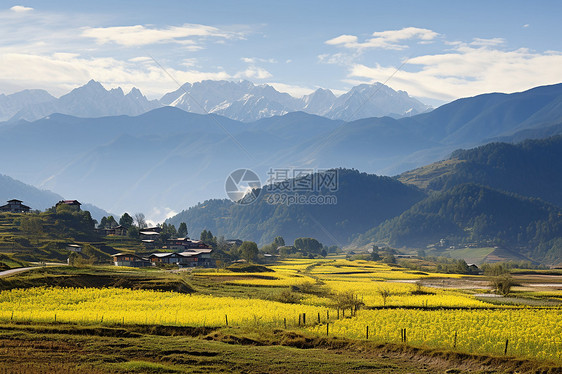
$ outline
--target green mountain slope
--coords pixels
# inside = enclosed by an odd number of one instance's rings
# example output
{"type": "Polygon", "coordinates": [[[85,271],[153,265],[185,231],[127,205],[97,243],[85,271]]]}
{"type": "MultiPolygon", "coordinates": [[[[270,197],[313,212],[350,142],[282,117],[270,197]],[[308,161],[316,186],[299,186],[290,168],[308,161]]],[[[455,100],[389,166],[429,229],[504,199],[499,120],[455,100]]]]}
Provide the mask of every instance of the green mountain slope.
{"type": "Polygon", "coordinates": [[[186,222],[191,236],[197,237],[203,229],[211,230],[215,235],[256,241],[261,244],[269,243],[277,236],[283,236],[288,244],[298,237],[314,237],[325,244],[342,246],[349,243],[355,234],[363,232],[380,223],[401,213],[425,197],[424,193],[414,186],[407,186],[392,178],[373,175],[347,169],[338,169],[339,183],[337,191],[307,192],[298,192],[303,196],[319,195],[334,196],[338,201],[334,204],[302,204],[298,205],[272,204],[268,197],[279,191],[262,191],[257,201],[248,205],[239,205],[226,200],[210,200],[190,208],[167,220],[177,226],[182,222],[186,222]]]}
{"type": "Polygon", "coordinates": [[[444,239],[449,243],[457,245],[475,244],[480,246],[501,245],[512,249],[535,260],[552,263],[562,261],[562,210],[541,200],[524,197],[473,184],[465,184],[453,187],[449,190],[435,193],[416,204],[399,216],[389,220],[359,237],[354,244],[363,245],[373,242],[385,242],[391,245],[423,248],[444,239]]]}
{"type": "Polygon", "coordinates": [[[437,191],[443,191],[463,183],[474,183],[488,186],[497,189],[531,197],[537,197],[556,205],[562,208],[562,136],[556,136],[545,139],[539,140],[528,140],[518,144],[498,143],[492,143],[469,150],[458,150],[447,160],[439,162],[401,174],[397,177],[401,182],[412,184],[425,189],[437,191]]]}

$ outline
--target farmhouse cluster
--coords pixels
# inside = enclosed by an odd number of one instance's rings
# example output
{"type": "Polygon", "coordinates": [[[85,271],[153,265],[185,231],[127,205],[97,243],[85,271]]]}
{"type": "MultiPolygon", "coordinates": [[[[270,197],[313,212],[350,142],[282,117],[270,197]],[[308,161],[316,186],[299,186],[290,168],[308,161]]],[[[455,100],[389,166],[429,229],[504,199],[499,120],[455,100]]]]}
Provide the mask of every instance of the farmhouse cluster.
{"type": "MultiPolygon", "coordinates": [[[[211,256],[213,249],[201,240],[193,240],[188,237],[163,239],[160,226],[139,229],[138,236],[146,250],[155,250],[154,253],[143,255],[131,253],[117,253],[112,255],[114,266],[144,267],[149,266],[174,265],[181,267],[215,267],[215,261],[211,256]],[[159,247],[164,251],[155,252],[159,247]]],[[[11,199],[4,205],[0,206],[0,212],[9,213],[29,213],[31,208],[18,199],[11,199]]],[[[121,225],[111,227],[100,227],[93,229],[99,234],[105,236],[127,236],[128,228],[121,225]]],[[[76,200],[62,200],[56,203],[57,207],[62,205],[67,206],[76,211],[80,211],[81,203],[76,200]]],[[[66,245],[65,250],[71,253],[83,254],[83,245],[78,243],[70,243],[66,245]]],[[[236,241],[239,246],[241,242],[236,241]]]]}
{"type": "MultiPolygon", "coordinates": [[[[149,254],[145,256],[127,253],[118,253],[113,255],[114,266],[119,266],[140,267],[162,265],[176,265],[180,267],[215,267],[215,260],[210,256],[213,249],[201,241],[191,239],[187,238],[180,238],[168,239],[164,247],[169,252],[157,252],[149,254]]],[[[153,227],[141,231],[141,238],[148,236],[153,238],[144,240],[155,241],[154,236],[159,234],[160,227],[153,227]]]]}

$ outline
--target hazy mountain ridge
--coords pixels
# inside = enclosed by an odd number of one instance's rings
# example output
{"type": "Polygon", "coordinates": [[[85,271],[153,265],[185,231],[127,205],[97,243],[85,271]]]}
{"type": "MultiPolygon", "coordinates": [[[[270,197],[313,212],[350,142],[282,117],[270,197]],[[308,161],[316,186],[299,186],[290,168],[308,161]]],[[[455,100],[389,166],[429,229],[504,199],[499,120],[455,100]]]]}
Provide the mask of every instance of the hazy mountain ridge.
{"type": "Polygon", "coordinates": [[[57,99],[23,106],[11,119],[16,120],[23,119],[29,121],[33,121],[55,113],[61,113],[85,118],[118,115],[138,115],[161,106],[156,100],[149,101],[138,89],[134,88],[126,95],[121,88],[107,90],[98,82],[91,80],[85,85],[77,88],[57,99]]]}
{"type": "Polygon", "coordinates": [[[0,121],[8,120],[16,115],[23,107],[32,107],[38,105],[55,101],[57,99],[44,90],[25,90],[9,95],[0,94],[0,121]]]}
{"type": "MultiPolygon", "coordinates": [[[[33,210],[40,210],[42,211],[55,205],[58,201],[63,200],[63,196],[47,190],[42,190],[14,179],[8,176],[0,174],[0,205],[4,205],[8,200],[15,199],[22,200],[24,204],[28,206],[33,210]]],[[[90,211],[93,218],[99,220],[104,216],[108,216],[107,212],[91,204],[86,203],[82,205],[82,209],[90,211]]]]}

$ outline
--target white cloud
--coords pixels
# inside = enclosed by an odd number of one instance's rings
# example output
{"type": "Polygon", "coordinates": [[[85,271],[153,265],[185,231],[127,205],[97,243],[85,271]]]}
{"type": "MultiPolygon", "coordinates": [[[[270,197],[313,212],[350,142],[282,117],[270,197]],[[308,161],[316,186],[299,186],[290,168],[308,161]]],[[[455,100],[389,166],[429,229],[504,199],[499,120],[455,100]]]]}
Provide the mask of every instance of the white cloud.
{"type": "Polygon", "coordinates": [[[137,57],[128,59],[128,61],[133,62],[152,62],[152,59],[150,57],[144,56],[141,56],[137,57]]]}
{"type": "Polygon", "coordinates": [[[488,39],[478,38],[474,38],[470,45],[475,46],[497,46],[505,43],[505,39],[501,38],[494,38],[488,39]]]}
{"type": "Polygon", "coordinates": [[[357,36],[349,35],[345,35],[345,34],[329,40],[325,42],[326,44],[331,45],[338,45],[342,44],[345,46],[352,45],[356,44],[358,39],[357,36]]]}
{"type": "Polygon", "coordinates": [[[262,68],[254,66],[249,66],[246,70],[239,72],[234,75],[234,78],[260,79],[266,79],[272,77],[272,74],[266,70],[262,68]]]}
{"type": "MultiPolygon", "coordinates": [[[[144,59],[140,59],[144,62],[121,60],[107,57],[89,58],[80,57],[76,54],[62,53],[47,55],[39,55],[19,53],[2,53],[0,57],[0,87],[11,87],[12,92],[31,87],[47,89],[54,95],[61,95],[80,84],[84,84],[91,79],[99,81],[109,88],[120,86],[126,91],[134,87],[140,88],[144,94],[152,98],[160,97],[162,93],[177,89],[177,84],[158,66],[154,63],[149,63],[144,59]]],[[[211,72],[192,69],[183,70],[165,67],[167,71],[179,82],[196,82],[209,79],[213,80],[232,79],[236,76],[252,73],[245,72],[230,74],[223,70],[211,72]]],[[[268,76],[262,72],[252,72],[257,76],[268,76]]]]}
{"type": "Polygon", "coordinates": [[[10,8],[11,11],[18,13],[23,13],[28,12],[34,10],[33,8],[29,7],[27,7],[18,5],[10,8]]]}
{"type": "Polygon", "coordinates": [[[343,65],[346,66],[353,64],[353,63],[358,56],[356,53],[352,54],[346,53],[335,53],[333,54],[321,54],[317,56],[319,62],[329,64],[343,65]]]}
{"type": "Polygon", "coordinates": [[[272,58],[267,59],[261,58],[251,57],[242,57],[241,60],[242,61],[246,63],[253,64],[260,62],[261,63],[268,63],[272,64],[277,63],[277,60],[276,60],[272,58]]]}
{"type": "Polygon", "coordinates": [[[146,219],[148,224],[151,226],[154,226],[159,223],[163,223],[167,219],[173,217],[179,213],[168,207],[161,208],[159,207],[153,207],[148,214],[146,219]]]}
{"type": "Polygon", "coordinates": [[[376,48],[392,50],[402,50],[408,48],[408,45],[400,43],[409,40],[417,40],[424,43],[429,42],[436,38],[439,34],[431,30],[427,29],[412,27],[408,27],[398,30],[390,30],[379,32],[374,32],[371,37],[360,43],[357,36],[344,34],[324,42],[329,45],[342,46],[349,49],[362,50],[372,48],[376,48]]]}
{"type": "Polygon", "coordinates": [[[95,39],[98,44],[114,43],[120,45],[130,47],[147,45],[161,43],[174,43],[182,45],[189,49],[194,49],[201,48],[193,38],[210,37],[229,39],[241,36],[235,33],[224,31],[211,26],[196,24],[185,24],[181,26],[171,26],[163,28],[155,28],[142,25],[128,26],[85,28],[82,33],[82,36],[95,39]]]}
{"type": "Polygon", "coordinates": [[[523,28],[527,28],[531,25],[529,24],[525,24],[524,23],[523,28]]]}
{"type": "MultiPolygon", "coordinates": [[[[476,95],[485,92],[513,92],[525,90],[532,87],[560,82],[562,74],[562,54],[558,52],[550,53],[533,53],[526,49],[520,49],[508,51],[490,47],[477,47],[465,44],[461,44],[450,52],[432,55],[424,55],[413,58],[407,62],[406,67],[418,67],[419,71],[399,71],[388,84],[394,88],[407,91],[410,95],[447,100],[476,95]]],[[[385,67],[378,65],[371,67],[361,64],[355,64],[350,67],[349,78],[361,81],[366,79],[370,82],[379,81],[383,82],[395,72],[396,67],[385,67]]]]}

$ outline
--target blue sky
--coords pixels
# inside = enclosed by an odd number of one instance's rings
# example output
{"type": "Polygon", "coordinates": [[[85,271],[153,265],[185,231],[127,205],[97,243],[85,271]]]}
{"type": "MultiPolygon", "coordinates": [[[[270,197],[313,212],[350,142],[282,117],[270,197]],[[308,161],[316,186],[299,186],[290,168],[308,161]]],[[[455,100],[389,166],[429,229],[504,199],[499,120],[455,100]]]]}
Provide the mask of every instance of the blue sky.
{"type": "Polygon", "coordinates": [[[57,96],[92,79],[98,80],[107,88],[121,86],[126,91],[135,86],[151,98],[158,98],[164,93],[177,89],[177,83],[192,82],[208,79],[250,80],[258,84],[271,84],[279,90],[300,96],[321,87],[341,93],[360,83],[383,82],[395,89],[405,91],[427,103],[435,104],[487,92],[516,92],[540,85],[558,83],[562,80],[562,29],[559,18],[562,13],[562,2],[555,1],[283,1],[81,1],[3,1],[0,6],[0,93],[8,94],[27,88],[43,88],[57,96]]]}

